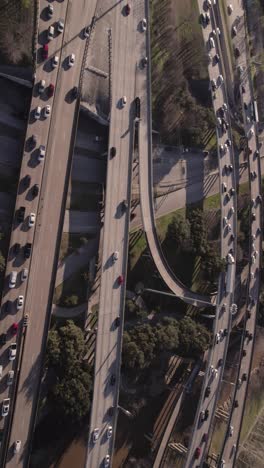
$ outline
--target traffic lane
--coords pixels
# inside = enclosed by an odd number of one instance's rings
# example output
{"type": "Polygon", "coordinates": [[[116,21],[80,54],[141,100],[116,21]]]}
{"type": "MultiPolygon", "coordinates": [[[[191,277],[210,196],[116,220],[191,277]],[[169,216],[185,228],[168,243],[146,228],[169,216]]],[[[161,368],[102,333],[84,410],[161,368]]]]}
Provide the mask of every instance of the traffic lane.
{"type": "MultiPolygon", "coordinates": [[[[57,202],[55,218],[51,220],[52,214],[51,210],[48,215],[48,219],[43,219],[43,214],[46,209],[42,210],[41,215],[40,222],[44,221],[44,225],[49,226],[48,232],[52,227],[56,228],[58,224],[58,216],[60,203],[56,196],[58,192],[58,178],[54,175],[57,174],[56,165],[57,157],[63,150],[63,148],[58,148],[58,153],[54,148],[52,152],[57,153],[53,157],[53,163],[54,167],[53,171],[53,180],[45,183],[45,197],[43,197],[44,209],[47,205],[50,207],[55,208],[55,201],[57,202]],[[52,200],[48,199],[52,196],[52,200]]],[[[39,315],[41,315],[39,301],[39,294],[44,296],[49,291],[49,282],[46,289],[44,287],[45,279],[50,276],[51,266],[48,270],[48,264],[52,266],[53,259],[51,254],[50,261],[46,263],[47,267],[43,266],[42,262],[37,260],[36,262],[37,266],[35,279],[42,277],[42,282],[40,278],[37,283],[42,286],[36,295],[36,288],[34,287],[30,294],[28,294],[30,300],[26,303],[29,305],[28,310],[38,309],[39,315]]],[[[37,357],[39,356],[41,347],[41,339],[38,338],[43,334],[40,333],[36,340],[36,332],[31,337],[29,330],[32,331],[29,326],[27,339],[27,343],[31,342],[31,348],[37,350],[36,354],[29,350],[30,359],[27,366],[23,363],[21,375],[22,388],[27,385],[27,375],[30,375],[30,371],[33,363],[33,367],[35,366],[37,372],[39,369],[39,365],[37,357]],[[33,357],[35,354],[36,358],[34,361],[33,357]]],[[[59,132],[68,125],[68,134],[70,140],[72,121],[72,114],[63,112],[58,119],[62,128],[57,126],[57,131],[59,132]]],[[[42,246],[43,257],[48,254],[51,248],[49,236],[48,236],[43,232],[45,238],[40,240],[41,232],[45,230],[43,228],[38,237],[38,247],[42,246]]],[[[81,60],[78,68],[78,59],[77,59],[74,67],[68,73],[67,78],[67,82],[76,82],[79,75],[79,71],[81,64],[81,60]]],[[[38,321],[36,321],[36,327],[35,331],[43,331],[43,325],[41,328],[41,323],[43,324],[43,319],[45,316],[45,306],[42,310],[43,318],[39,322],[39,330],[37,325],[38,321]]],[[[50,157],[48,163],[50,169],[52,159],[52,155],[49,149],[48,153],[50,157]]],[[[65,83],[61,88],[62,92],[64,92],[63,87],[67,90],[69,86],[65,83]]],[[[25,416],[25,424],[27,425],[29,421],[25,416]]],[[[63,191],[63,183],[60,186],[62,194],[63,191]]],[[[67,159],[68,154],[63,156],[67,159]]],[[[21,405],[21,411],[24,405],[25,404],[21,405]]],[[[20,439],[23,440],[22,433],[20,439]]],[[[54,128],[50,130],[54,132],[54,128]]],[[[53,115],[52,118],[56,118],[53,115]]],[[[58,147],[60,144],[58,141],[58,147]]]]}

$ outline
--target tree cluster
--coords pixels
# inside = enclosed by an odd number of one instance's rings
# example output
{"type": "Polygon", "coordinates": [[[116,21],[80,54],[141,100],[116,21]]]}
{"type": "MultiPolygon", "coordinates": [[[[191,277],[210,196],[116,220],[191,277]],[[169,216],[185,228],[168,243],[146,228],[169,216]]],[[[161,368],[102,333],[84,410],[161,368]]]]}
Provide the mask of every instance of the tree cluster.
{"type": "Polygon", "coordinates": [[[124,332],[123,339],[123,346],[122,363],[125,368],[130,369],[142,369],[148,367],[155,358],[163,351],[170,351],[175,352],[183,356],[196,357],[207,349],[209,345],[211,336],[209,331],[202,325],[198,324],[189,317],[185,317],[181,322],[169,317],[165,318],[155,326],[148,324],[139,325],[130,330],[124,332]]]}
{"type": "Polygon", "coordinates": [[[90,406],[90,393],[92,385],[91,374],[89,367],[84,359],[87,352],[87,346],[85,342],[83,331],[75,325],[73,321],[67,321],[65,325],[57,329],[50,330],[48,338],[46,358],[48,367],[53,370],[56,377],[49,396],[56,409],[61,416],[72,421],[79,421],[88,413],[90,406]]]}

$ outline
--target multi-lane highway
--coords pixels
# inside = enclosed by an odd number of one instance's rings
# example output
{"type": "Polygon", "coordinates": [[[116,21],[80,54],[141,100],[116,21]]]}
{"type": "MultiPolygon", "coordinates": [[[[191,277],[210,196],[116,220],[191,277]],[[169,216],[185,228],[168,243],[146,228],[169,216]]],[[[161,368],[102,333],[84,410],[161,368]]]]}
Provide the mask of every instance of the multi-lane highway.
{"type": "Polygon", "coordinates": [[[140,46],[145,34],[141,26],[141,22],[144,17],[144,8],[140,8],[143,3],[139,1],[132,4],[130,14],[125,10],[123,2],[115,3],[112,7],[111,12],[113,24],[112,33],[112,104],[110,120],[109,145],[105,202],[105,213],[102,252],[102,263],[97,336],[95,362],[93,399],[90,423],[86,466],[90,468],[111,464],[114,445],[114,437],[117,418],[117,412],[124,312],[125,289],[128,251],[129,229],[129,216],[132,170],[133,148],[134,143],[135,91],[137,84],[137,76],[140,72],[140,46]],[[126,99],[126,104],[121,102],[124,95],[126,99]]]}
{"type": "Polygon", "coordinates": [[[193,428],[192,436],[185,465],[188,468],[202,463],[205,456],[208,437],[218,398],[228,346],[232,320],[233,295],[235,284],[236,236],[237,231],[236,208],[236,183],[233,146],[226,89],[225,87],[221,49],[214,15],[213,8],[206,8],[206,2],[198,1],[199,5],[205,46],[209,55],[209,74],[211,82],[213,102],[217,123],[217,131],[220,191],[221,195],[221,256],[229,261],[226,273],[221,275],[218,293],[215,322],[213,327],[214,333],[212,348],[208,361],[202,390],[193,428]]]}
{"type": "Polygon", "coordinates": [[[56,266],[68,181],[77,120],[78,100],[73,93],[73,87],[78,87],[86,40],[83,34],[83,28],[91,23],[96,1],[90,0],[65,1],[53,3],[53,15],[49,18],[48,11],[49,2],[41,0],[40,5],[39,33],[36,76],[24,151],[16,207],[25,206],[25,221],[19,224],[15,221],[11,239],[7,270],[7,278],[2,305],[2,311],[1,332],[7,332],[14,321],[19,324],[17,360],[8,362],[8,346],[12,341],[9,330],[8,343],[2,347],[1,360],[4,366],[4,374],[2,380],[2,398],[10,398],[10,415],[1,421],[5,429],[2,447],[2,465],[6,455],[6,443],[9,439],[9,448],[7,455],[6,466],[25,466],[29,456],[30,439],[34,424],[36,410],[41,367],[45,345],[56,266]],[[22,347],[20,347],[21,321],[23,313],[29,314],[29,321],[22,347]],[[8,290],[9,275],[13,270],[18,272],[18,278],[14,289],[8,290]],[[28,241],[32,244],[31,261],[24,258],[24,246],[28,241]],[[6,386],[8,370],[15,369],[14,385],[6,386]],[[28,228],[28,217],[31,212],[36,213],[35,227],[28,228]],[[16,311],[16,300],[19,295],[24,295],[24,304],[20,310],[16,311]],[[21,440],[20,454],[13,455],[15,440],[21,440]],[[44,161],[38,162],[40,144],[45,146],[44,161]],[[54,38],[47,41],[47,28],[54,26],[54,38]],[[21,272],[23,268],[28,268],[28,279],[21,283],[21,272]],[[47,104],[51,106],[50,117],[44,118],[44,108],[47,104]],[[35,110],[39,105],[42,109],[40,119],[36,120],[34,116],[35,110]],[[39,185],[39,193],[34,196],[32,191],[34,183],[39,185]],[[73,66],[69,66],[69,56],[74,53],[75,57],[73,66]],[[44,80],[44,93],[39,93],[40,80],[44,80]],[[29,140],[32,134],[36,136],[36,143],[31,146],[29,140]],[[47,58],[43,54],[43,45],[48,43],[47,58]],[[25,175],[32,177],[27,188],[25,184],[25,175]],[[57,31],[59,19],[64,25],[61,32],[57,31]],[[16,243],[21,244],[16,255],[13,249],[16,243]],[[56,55],[57,67],[52,65],[56,55]],[[51,83],[55,87],[47,89],[51,83]],[[8,430],[12,421],[10,435],[8,430]]]}

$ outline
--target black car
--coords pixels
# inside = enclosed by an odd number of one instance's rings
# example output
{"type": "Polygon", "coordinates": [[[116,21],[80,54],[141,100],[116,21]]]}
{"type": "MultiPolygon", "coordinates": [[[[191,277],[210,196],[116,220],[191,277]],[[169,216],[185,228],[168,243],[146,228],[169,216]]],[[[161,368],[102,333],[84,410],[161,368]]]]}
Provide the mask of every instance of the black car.
{"type": "Polygon", "coordinates": [[[20,223],[24,221],[25,215],[25,206],[24,208],[23,206],[19,208],[17,212],[17,221],[20,223]]]}
{"type": "Polygon", "coordinates": [[[214,61],[215,63],[219,63],[220,59],[220,57],[217,53],[214,57],[214,61]]]}
{"type": "Polygon", "coordinates": [[[115,147],[111,147],[110,152],[111,159],[112,158],[116,156],[116,148],[115,147]]]}
{"type": "Polygon", "coordinates": [[[140,118],[140,99],[141,98],[137,97],[135,99],[135,105],[136,117],[139,118],[140,118]]]}
{"type": "Polygon", "coordinates": [[[246,350],[244,349],[243,348],[242,355],[244,358],[247,354],[246,350]]]}
{"type": "Polygon", "coordinates": [[[24,248],[24,257],[26,258],[30,258],[32,245],[31,243],[26,243],[25,247],[24,248]]]}
{"type": "Polygon", "coordinates": [[[248,106],[245,102],[244,104],[244,109],[247,110],[248,108],[248,106]]]}
{"type": "Polygon", "coordinates": [[[234,406],[236,409],[239,405],[238,400],[235,400],[234,402],[234,406]]]}
{"type": "Polygon", "coordinates": [[[2,347],[5,343],[6,344],[7,339],[7,335],[6,333],[2,333],[0,336],[0,344],[2,347]]]}
{"type": "Polygon", "coordinates": [[[245,373],[243,373],[242,378],[243,381],[247,381],[247,374],[245,373]]]}
{"type": "Polygon", "coordinates": [[[13,247],[13,251],[16,256],[19,252],[21,245],[19,243],[15,243],[13,247]]]}
{"type": "Polygon", "coordinates": [[[246,315],[247,320],[251,318],[251,311],[247,310],[246,315]]]}
{"type": "Polygon", "coordinates": [[[204,420],[207,420],[209,416],[209,411],[207,408],[205,411],[205,415],[204,420]]]}
{"type": "Polygon", "coordinates": [[[128,203],[127,200],[123,200],[122,205],[123,211],[125,212],[126,211],[128,207],[128,203]]]}
{"type": "Polygon", "coordinates": [[[205,392],[205,397],[208,397],[210,395],[211,391],[211,387],[209,386],[207,386],[205,392]]]}
{"type": "Polygon", "coordinates": [[[72,88],[72,92],[71,92],[73,100],[74,98],[75,100],[78,96],[78,89],[76,86],[72,88]]]}
{"type": "Polygon", "coordinates": [[[31,181],[31,177],[30,175],[26,175],[23,179],[23,183],[26,188],[28,188],[30,185],[31,181]]]}
{"type": "Polygon", "coordinates": [[[243,86],[241,86],[241,90],[243,94],[246,92],[245,87],[243,86]]]}
{"type": "Polygon", "coordinates": [[[35,135],[33,134],[30,138],[29,140],[31,148],[34,148],[35,147],[37,143],[37,139],[35,135]]]}
{"type": "Polygon", "coordinates": [[[110,383],[112,386],[115,385],[116,381],[116,376],[113,374],[112,374],[110,379],[110,383]]]}
{"type": "Polygon", "coordinates": [[[238,57],[240,56],[240,52],[239,48],[236,47],[234,51],[235,56],[238,57]]]}
{"type": "Polygon", "coordinates": [[[34,184],[34,186],[32,188],[32,194],[35,198],[39,193],[39,186],[38,184],[34,184]]]}
{"type": "Polygon", "coordinates": [[[219,367],[223,365],[223,360],[221,357],[218,362],[218,365],[219,367]]]}
{"type": "Polygon", "coordinates": [[[223,335],[226,336],[228,335],[228,330],[225,328],[223,332],[223,335]]]}
{"type": "Polygon", "coordinates": [[[116,317],[115,322],[115,326],[118,327],[120,326],[120,317],[118,317],[120,316],[116,317]]]}

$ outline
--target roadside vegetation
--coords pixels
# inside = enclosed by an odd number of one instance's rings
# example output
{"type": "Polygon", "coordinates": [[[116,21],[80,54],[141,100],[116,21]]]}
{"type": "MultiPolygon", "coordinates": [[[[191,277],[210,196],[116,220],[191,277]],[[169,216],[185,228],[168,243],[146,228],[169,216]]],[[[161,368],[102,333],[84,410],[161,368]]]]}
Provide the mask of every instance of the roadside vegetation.
{"type": "Polygon", "coordinates": [[[92,382],[91,369],[85,359],[88,349],[83,330],[71,320],[64,322],[56,322],[49,332],[46,354],[46,367],[38,414],[38,422],[35,430],[31,463],[32,467],[43,467],[51,466],[52,462],[58,461],[67,444],[73,439],[74,435],[80,434],[89,413],[91,401],[92,382]]]}
{"type": "Polygon", "coordinates": [[[181,1],[164,0],[161,5],[160,0],[151,0],[152,80],[153,127],[160,132],[162,141],[172,144],[205,148],[215,149],[216,144],[215,133],[215,118],[212,107],[211,96],[209,90],[208,63],[203,40],[199,17],[197,2],[192,0],[181,1]]]}
{"type": "Polygon", "coordinates": [[[34,14],[34,8],[35,2],[32,0],[0,0],[0,9],[1,13],[0,18],[0,60],[2,64],[29,66],[32,62],[32,43],[34,14]]]}

